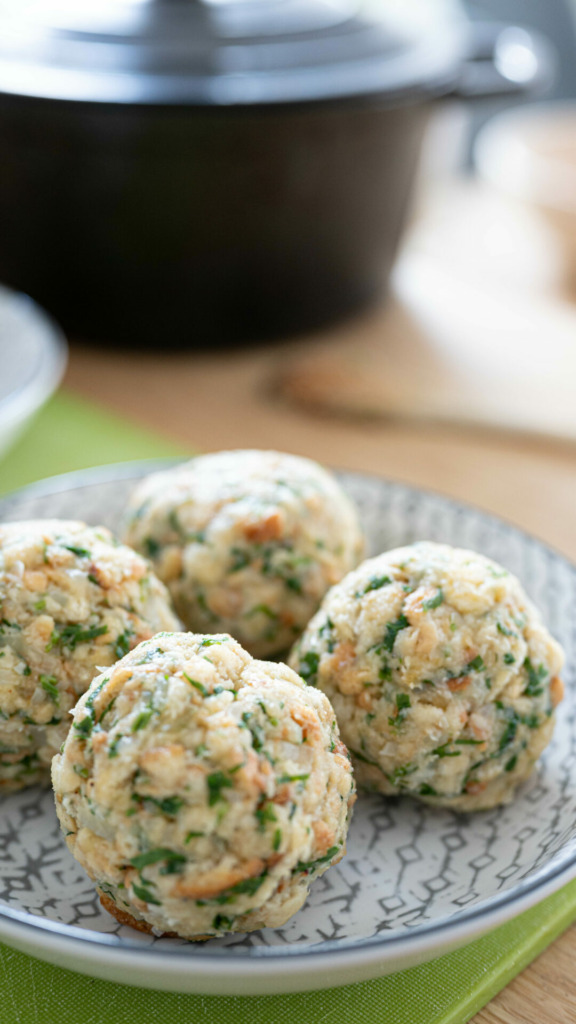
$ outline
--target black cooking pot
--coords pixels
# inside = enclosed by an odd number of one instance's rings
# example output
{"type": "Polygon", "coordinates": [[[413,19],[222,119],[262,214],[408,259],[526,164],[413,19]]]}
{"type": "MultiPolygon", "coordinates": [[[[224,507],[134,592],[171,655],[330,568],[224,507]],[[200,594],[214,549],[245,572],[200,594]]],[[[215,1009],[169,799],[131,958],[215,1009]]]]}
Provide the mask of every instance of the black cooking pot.
{"type": "Polygon", "coordinates": [[[470,28],[460,23],[410,24],[410,2],[394,5],[382,0],[370,9],[347,0],[72,0],[48,4],[21,0],[4,11],[0,34],[0,278],[34,296],[57,316],[68,332],[86,338],[132,344],[193,347],[249,341],[313,328],[359,309],[381,290],[392,264],[405,216],[425,124],[435,98],[451,93],[483,94],[528,88],[543,78],[544,51],[527,33],[476,26],[476,61],[470,64],[470,28]]]}

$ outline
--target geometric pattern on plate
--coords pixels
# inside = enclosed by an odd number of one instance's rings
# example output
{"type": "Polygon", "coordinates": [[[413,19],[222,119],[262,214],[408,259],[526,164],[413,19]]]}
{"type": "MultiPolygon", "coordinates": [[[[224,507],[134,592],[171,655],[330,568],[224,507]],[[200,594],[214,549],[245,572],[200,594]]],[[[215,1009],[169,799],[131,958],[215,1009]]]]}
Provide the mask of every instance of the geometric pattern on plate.
{"type": "MultiPolygon", "coordinates": [[[[342,485],[358,506],[371,554],[423,538],[474,549],[496,560],[517,575],[566,653],[566,699],[560,707],[553,742],[510,806],[468,816],[421,805],[409,799],[362,796],[355,806],[345,859],[315,883],[305,907],[281,929],[230,936],[193,947],[178,940],[141,934],[119,924],[102,909],[90,881],[68,852],[56,819],[51,791],[33,788],[3,798],[0,820],[0,908],[5,907],[80,928],[123,947],[168,949],[183,945],[195,956],[221,951],[222,955],[247,957],[364,946],[470,917],[554,875],[555,871],[576,860],[576,772],[574,710],[576,647],[576,569],[546,545],[487,513],[457,503],[445,497],[381,479],[348,472],[338,474],[342,485]]],[[[0,520],[42,518],[77,518],[116,529],[127,498],[137,478],[151,471],[149,463],[90,471],[28,489],[0,501],[0,520]]]]}

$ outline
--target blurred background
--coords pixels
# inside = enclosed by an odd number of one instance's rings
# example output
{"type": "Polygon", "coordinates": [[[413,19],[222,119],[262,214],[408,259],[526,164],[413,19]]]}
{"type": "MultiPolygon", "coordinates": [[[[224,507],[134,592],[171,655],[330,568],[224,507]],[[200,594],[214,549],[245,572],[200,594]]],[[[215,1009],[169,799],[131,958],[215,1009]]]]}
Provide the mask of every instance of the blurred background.
{"type": "Polygon", "coordinates": [[[547,36],[553,44],[557,52],[558,62],[555,79],[548,94],[549,98],[564,98],[576,96],[576,64],[575,57],[576,35],[576,5],[573,0],[548,0],[544,5],[537,0],[463,0],[465,9],[470,18],[477,21],[489,19],[513,23],[521,23],[539,30],[547,36]]]}
{"type": "MultiPolygon", "coordinates": [[[[576,5],[570,0],[246,0],[3,0],[0,4],[0,248],[1,442],[5,451],[62,380],[76,399],[91,400],[190,449],[269,444],[432,483],[424,447],[436,444],[447,466],[465,433],[470,453],[479,444],[573,443],[576,433],[573,384],[576,367],[576,5]],[[407,461],[397,440],[403,430],[420,432],[407,461]]],[[[17,451],[0,465],[2,489],[31,477],[17,451]]],[[[56,469],[87,464],[87,453],[69,443],[56,469]]],[[[485,478],[461,488],[484,502],[492,500],[485,478]]]]}
{"type": "MultiPolygon", "coordinates": [[[[576,111],[576,0],[5,0],[0,2],[0,493],[88,466],[230,448],[274,448],[435,490],[492,511],[545,539],[576,561],[576,111]]],[[[473,1024],[535,1019],[552,1024],[559,1012],[547,995],[573,993],[574,926],[536,966],[528,968],[473,1024]]],[[[49,482],[65,501],[76,480],[49,482]]]]}

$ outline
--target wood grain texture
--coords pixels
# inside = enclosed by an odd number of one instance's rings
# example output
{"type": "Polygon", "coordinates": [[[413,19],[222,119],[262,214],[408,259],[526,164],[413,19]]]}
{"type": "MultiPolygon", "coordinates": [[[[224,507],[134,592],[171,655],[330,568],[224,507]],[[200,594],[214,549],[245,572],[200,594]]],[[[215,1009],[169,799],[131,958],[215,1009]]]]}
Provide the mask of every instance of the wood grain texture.
{"type": "Polygon", "coordinates": [[[512,203],[475,179],[458,179],[431,187],[429,180],[396,264],[387,301],[361,324],[343,325],[290,360],[281,377],[284,390],[298,404],[375,418],[391,416],[453,424],[487,426],[576,440],[576,407],[573,397],[573,382],[576,377],[576,304],[574,292],[567,289],[561,254],[555,238],[529,206],[512,203]]]}
{"type": "Polygon", "coordinates": [[[486,1007],[473,1018],[472,1024],[573,1024],[576,1019],[576,976],[574,969],[576,954],[576,925],[574,925],[517,977],[486,1007]]]}
{"type": "Polygon", "coordinates": [[[434,425],[395,419],[373,422],[318,415],[282,400],[274,389],[278,368],[295,353],[310,344],[305,341],[224,355],[189,355],[129,353],[74,345],[66,381],[71,388],[199,450],[215,450],[228,447],[273,447],[311,456],[332,465],[374,473],[439,490],[507,517],[576,558],[576,535],[570,510],[576,506],[576,446],[503,433],[434,425]]]}
{"type": "MultiPolygon", "coordinates": [[[[195,451],[234,447],[274,447],[310,456],[335,466],[366,471],[431,488],[498,513],[539,536],[576,560],[576,532],[573,513],[576,506],[576,446],[494,432],[465,430],[394,419],[364,422],[314,414],[279,398],[274,385],[286,360],[307,350],[312,339],[260,349],[217,355],[186,355],[129,353],[73,344],[66,382],[68,388],[184,443],[195,451]]],[[[576,1019],[576,927],[572,927],[472,1020],[474,1024],[573,1024],[576,1019]]]]}

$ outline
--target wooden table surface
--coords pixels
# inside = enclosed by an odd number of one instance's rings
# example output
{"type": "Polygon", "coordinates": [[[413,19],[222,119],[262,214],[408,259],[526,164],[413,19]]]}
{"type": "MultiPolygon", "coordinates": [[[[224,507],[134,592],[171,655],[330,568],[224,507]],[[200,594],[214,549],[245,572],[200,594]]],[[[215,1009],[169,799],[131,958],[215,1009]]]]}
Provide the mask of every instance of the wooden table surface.
{"type": "MultiPolygon", "coordinates": [[[[73,345],[66,383],[68,388],[188,445],[193,450],[213,450],[229,447],[269,447],[306,455],[335,466],[371,472],[436,490],[498,513],[543,538],[576,561],[576,445],[503,434],[419,423],[408,419],[365,421],[323,416],[289,403],[275,389],[279,369],[307,349],[307,340],[224,354],[141,354],[80,345],[73,345]]],[[[477,1024],[573,1024],[576,1020],[576,926],[572,927],[472,1020],[477,1024]]]]}

